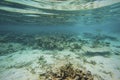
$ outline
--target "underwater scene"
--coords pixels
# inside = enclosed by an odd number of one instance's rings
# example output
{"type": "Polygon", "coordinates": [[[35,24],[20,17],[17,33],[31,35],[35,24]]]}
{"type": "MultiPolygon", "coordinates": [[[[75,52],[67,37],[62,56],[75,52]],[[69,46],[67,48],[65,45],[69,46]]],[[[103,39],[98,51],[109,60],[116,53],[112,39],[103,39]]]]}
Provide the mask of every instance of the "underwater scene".
{"type": "Polygon", "coordinates": [[[0,80],[120,80],[120,0],[0,0],[0,80]]]}

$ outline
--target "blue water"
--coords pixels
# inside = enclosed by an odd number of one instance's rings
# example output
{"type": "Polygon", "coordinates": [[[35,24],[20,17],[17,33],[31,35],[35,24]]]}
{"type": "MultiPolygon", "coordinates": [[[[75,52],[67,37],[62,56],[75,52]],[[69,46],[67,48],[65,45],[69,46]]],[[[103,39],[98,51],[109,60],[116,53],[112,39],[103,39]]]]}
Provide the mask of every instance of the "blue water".
{"type": "MultiPolygon", "coordinates": [[[[120,6],[120,2],[115,3],[110,5],[107,5],[102,7],[87,9],[71,10],[66,8],[62,10],[56,7],[55,9],[48,8],[46,4],[50,5],[51,4],[55,5],[62,2],[60,0],[54,4],[54,2],[47,3],[47,1],[31,0],[23,0],[20,2],[16,0],[1,0],[0,3],[0,80],[36,80],[46,80],[46,79],[41,78],[39,70],[46,70],[46,68],[51,69],[51,70],[58,65],[70,62],[74,65],[78,64],[82,64],[82,68],[89,70],[94,76],[94,80],[120,80],[120,62],[119,64],[120,58],[120,6]],[[49,64],[49,56],[53,56],[54,63],[49,64]],[[32,76],[36,77],[31,78],[29,74],[24,70],[28,70],[32,76]],[[40,5],[44,5],[41,9],[40,5]],[[45,69],[41,68],[41,64],[45,69]],[[46,61],[43,61],[45,57],[46,61]],[[37,60],[41,60],[38,63],[37,60]],[[21,74],[27,74],[25,76],[21,74]],[[71,53],[73,54],[68,54],[68,52],[71,53]],[[61,59],[60,55],[63,56],[61,59]],[[36,62],[39,66],[34,63],[36,62]],[[44,58],[41,58],[41,54],[42,56],[44,58]],[[77,57],[73,56],[76,55],[77,57]],[[47,53],[47,58],[46,56],[47,53]],[[39,79],[38,77],[39,74],[39,79]]],[[[88,0],[82,1],[78,4],[97,1],[101,0],[88,0]]],[[[68,2],[63,0],[64,4],[68,2]]],[[[76,66],[79,67],[81,66],[76,66]]],[[[72,80],[74,79],[69,79],[72,80]]]]}

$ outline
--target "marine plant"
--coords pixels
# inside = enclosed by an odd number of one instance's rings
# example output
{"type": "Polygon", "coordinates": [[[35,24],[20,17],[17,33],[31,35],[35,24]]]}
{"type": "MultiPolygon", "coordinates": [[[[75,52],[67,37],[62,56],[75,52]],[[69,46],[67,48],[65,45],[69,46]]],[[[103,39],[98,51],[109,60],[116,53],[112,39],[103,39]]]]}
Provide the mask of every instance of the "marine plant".
{"type": "Polygon", "coordinates": [[[40,78],[46,80],[94,80],[94,78],[91,72],[89,71],[84,72],[83,70],[77,69],[73,67],[73,64],[69,63],[68,64],[64,64],[66,65],[60,67],[60,68],[57,69],[57,71],[51,71],[51,70],[43,74],[40,74],[40,78]]]}

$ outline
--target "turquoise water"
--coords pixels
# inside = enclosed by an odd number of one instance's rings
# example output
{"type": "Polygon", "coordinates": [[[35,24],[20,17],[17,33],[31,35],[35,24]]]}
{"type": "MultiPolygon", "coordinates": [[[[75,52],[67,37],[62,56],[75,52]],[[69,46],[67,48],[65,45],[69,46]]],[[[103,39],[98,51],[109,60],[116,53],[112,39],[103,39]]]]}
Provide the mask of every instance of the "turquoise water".
{"type": "Polygon", "coordinates": [[[47,0],[43,1],[39,0],[20,0],[22,1],[14,0],[1,0],[0,3],[0,80],[60,80],[101,80],[120,80],[120,40],[120,36],[119,38],[120,32],[120,0],[111,1],[113,0],[77,0],[79,1],[71,0],[47,0]],[[83,73],[79,73],[81,69],[83,73]]]}

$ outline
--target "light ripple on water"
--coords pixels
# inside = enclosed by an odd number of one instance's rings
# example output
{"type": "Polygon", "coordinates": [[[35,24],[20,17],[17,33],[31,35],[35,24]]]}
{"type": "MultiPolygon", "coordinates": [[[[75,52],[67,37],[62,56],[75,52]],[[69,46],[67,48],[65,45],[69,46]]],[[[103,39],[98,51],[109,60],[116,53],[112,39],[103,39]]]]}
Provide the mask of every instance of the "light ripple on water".
{"type": "Polygon", "coordinates": [[[112,22],[117,21],[119,21],[118,17],[120,16],[119,10],[120,10],[119,6],[120,6],[119,0],[105,0],[107,1],[102,0],[100,1],[96,0],[92,1],[80,0],[74,1],[76,0],[48,0],[44,1],[40,0],[28,0],[30,1],[24,0],[2,0],[0,3],[0,24],[12,24],[10,23],[17,24],[33,24],[48,25],[65,25],[65,24],[69,25],[80,24],[82,25],[87,24],[87,25],[92,24],[97,24],[101,23],[110,22],[112,19],[112,22]]]}

